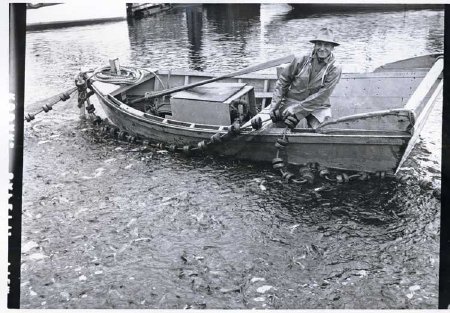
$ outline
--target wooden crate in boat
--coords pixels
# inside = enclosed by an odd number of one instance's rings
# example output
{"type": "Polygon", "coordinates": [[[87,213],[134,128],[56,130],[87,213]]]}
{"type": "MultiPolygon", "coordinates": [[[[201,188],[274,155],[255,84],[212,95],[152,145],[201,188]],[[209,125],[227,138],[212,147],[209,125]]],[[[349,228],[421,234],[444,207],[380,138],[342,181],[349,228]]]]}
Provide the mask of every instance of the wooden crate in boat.
{"type": "Polygon", "coordinates": [[[239,99],[248,103],[251,97],[250,93],[253,93],[253,86],[248,86],[244,83],[211,83],[206,85],[175,93],[172,95],[171,102],[172,118],[179,121],[203,124],[207,124],[228,125],[232,123],[230,115],[230,103],[239,99]]]}

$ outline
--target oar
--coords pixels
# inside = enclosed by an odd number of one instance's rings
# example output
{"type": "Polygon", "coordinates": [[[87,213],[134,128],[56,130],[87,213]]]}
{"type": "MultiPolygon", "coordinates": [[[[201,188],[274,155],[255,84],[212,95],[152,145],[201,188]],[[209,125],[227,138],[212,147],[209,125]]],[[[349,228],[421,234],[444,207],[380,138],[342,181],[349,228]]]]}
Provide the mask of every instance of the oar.
{"type": "Polygon", "coordinates": [[[146,99],[150,99],[170,94],[176,92],[188,89],[206,84],[217,81],[223,79],[233,77],[250,73],[269,68],[286,63],[290,62],[294,59],[294,55],[290,55],[284,57],[248,67],[235,72],[224,75],[206,80],[165,90],[160,91],[146,96],[140,97],[136,99],[130,101],[129,104],[133,104],[146,99]]]}

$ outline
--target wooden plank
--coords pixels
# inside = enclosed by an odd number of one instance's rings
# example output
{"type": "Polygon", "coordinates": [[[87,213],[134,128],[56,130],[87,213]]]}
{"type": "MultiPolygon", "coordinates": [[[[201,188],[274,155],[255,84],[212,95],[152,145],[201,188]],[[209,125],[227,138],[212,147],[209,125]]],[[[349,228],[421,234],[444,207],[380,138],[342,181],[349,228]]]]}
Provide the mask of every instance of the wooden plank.
{"type": "Polygon", "coordinates": [[[152,90],[156,91],[159,90],[160,86],[160,81],[159,79],[155,79],[154,85],[154,89],[152,90]]]}
{"type": "Polygon", "coordinates": [[[112,93],[121,89],[119,84],[114,84],[106,83],[98,81],[95,81],[91,84],[96,87],[96,89],[102,93],[103,94],[108,94],[112,93]]]}
{"type": "Polygon", "coordinates": [[[383,136],[402,136],[405,138],[410,138],[411,136],[410,132],[389,131],[381,130],[374,130],[356,129],[334,128],[326,128],[320,130],[321,135],[322,134],[327,134],[353,135],[357,134],[362,135],[383,136]]]}
{"type": "Polygon", "coordinates": [[[242,89],[246,85],[242,83],[227,84],[221,83],[211,83],[206,85],[205,85],[178,92],[172,94],[172,99],[185,99],[205,101],[219,102],[223,102],[242,89]]]}
{"type": "MultiPolygon", "coordinates": [[[[253,87],[252,86],[248,86],[244,84],[244,87],[240,90],[234,94],[229,97],[225,102],[225,103],[229,104],[235,100],[245,96],[249,94],[253,89],[253,87]]],[[[240,99],[248,102],[249,102],[248,99],[240,99]]]]}
{"type": "Polygon", "coordinates": [[[119,93],[126,92],[127,96],[138,96],[142,95],[146,92],[150,91],[150,92],[154,90],[154,88],[155,82],[153,81],[154,77],[155,76],[152,76],[147,79],[143,80],[143,82],[137,85],[129,85],[123,86],[119,89],[110,94],[115,96],[119,94],[119,93]]]}
{"type": "Polygon", "coordinates": [[[333,92],[333,96],[340,96],[345,97],[356,96],[360,97],[365,96],[376,96],[395,97],[397,96],[409,98],[413,92],[413,91],[419,84],[423,77],[424,76],[418,76],[416,77],[384,77],[365,79],[360,79],[356,78],[352,79],[341,79],[333,92]]]}
{"type": "Polygon", "coordinates": [[[404,108],[410,110],[415,111],[416,107],[418,107],[441,74],[443,70],[443,58],[439,58],[427,74],[410,98],[404,108]]]}
{"type": "MultiPolygon", "coordinates": [[[[399,97],[408,98],[426,74],[422,72],[411,72],[399,73],[395,72],[393,73],[380,73],[376,75],[372,73],[353,74],[343,75],[332,96],[350,97],[379,96],[399,97]]],[[[275,85],[276,79],[276,75],[260,74],[249,74],[231,78],[226,78],[222,82],[237,82],[242,81],[255,87],[255,96],[263,99],[270,97],[258,93],[267,91],[271,93],[275,85]],[[266,79],[268,83],[266,88],[265,85],[266,79]]],[[[170,81],[172,87],[182,86],[185,85],[185,76],[190,74],[190,83],[200,82],[218,75],[213,73],[205,73],[201,72],[172,70],[170,81]]],[[[160,75],[168,75],[168,71],[162,70],[160,75]]]]}
{"type": "Polygon", "coordinates": [[[293,146],[289,145],[287,151],[289,162],[299,164],[307,162],[317,162],[321,165],[327,167],[344,170],[374,172],[383,170],[384,171],[393,172],[399,153],[399,146],[385,145],[371,145],[367,144],[361,145],[356,145],[350,144],[320,145],[306,144],[293,146]]]}
{"type": "MultiPolygon", "coordinates": [[[[264,88],[263,90],[264,92],[268,92],[269,84],[269,82],[266,78],[264,81],[264,88]]],[[[266,103],[267,99],[266,97],[262,99],[261,109],[262,107],[262,109],[266,107],[266,103]]]]}
{"type": "Polygon", "coordinates": [[[410,153],[414,147],[419,137],[421,131],[424,126],[429,115],[435,103],[437,97],[442,90],[443,86],[442,80],[428,101],[426,106],[422,113],[418,118],[413,130],[413,135],[409,142],[407,147],[395,171],[396,174],[408,157],[410,153]]]}
{"type": "Polygon", "coordinates": [[[172,72],[170,69],[168,72],[166,85],[166,89],[169,89],[171,85],[171,78],[172,72]]]}
{"type": "MultiPolygon", "coordinates": [[[[400,145],[406,143],[411,136],[410,134],[403,132],[382,132],[369,134],[367,131],[354,131],[350,134],[336,133],[327,134],[317,133],[310,129],[293,129],[295,130],[287,134],[290,144],[297,145],[306,143],[311,144],[322,144],[326,145],[341,144],[345,143],[349,144],[366,145],[364,144],[377,145],[400,145]]],[[[238,139],[246,142],[255,141],[261,143],[267,143],[272,146],[276,139],[280,137],[284,133],[285,129],[284,127],[276,127],[269,121],[262,129],[246,132],[242,132],[242,136],[238,139]]]]}
{"type": "Polygon", "coordinates": [[[258,98],[272,98],[273,93],[271,92],[255,92],[255,97],[258,98]]]}
{"type": "Polygon", "coordinates": [[[215,101],[200,101],[183,98],[174,98],[171,100],[172,118],[176,120],[199,124],[227,125],[231,124],[229,104],[215,101]]]}
{"type": "Polygon", "coordinates": [[[379,111],[383,109],[395,108],[399,108],[403,107],[402,103],[404,102],[403,97],[399,96],[347,96],[349,97],[330,95],[330,101],[333,109],[343,109],[346,107],[353,107],[358,109],[369,108],[376,109],[375,111],[379,111]],[[376,108],[381,108],[377,110],[376,108]]]}
{"type": "Polygon", "coordinates": [[[100,92],[104,94],[110,94],[114,96],[125,92],[129,95],[142,95],[144,91],[152,90],[151,84],[154,83],[150,80],[156,76],[152,73],[147,73],[138,85],[124,85],[107,83],[99,81],[94,80],[93,84],[95,84],[100,92]]]}
{"type": "Polygon", "coordinates": [[[330,100],[332,113],[332,117],[335,119],[346,116],[363,113],[399,108],[403,107],[406,100],[402,97],[390,97],[378,96],[374,97],[364,96],[339,96],[331,95],[330,100]]]}

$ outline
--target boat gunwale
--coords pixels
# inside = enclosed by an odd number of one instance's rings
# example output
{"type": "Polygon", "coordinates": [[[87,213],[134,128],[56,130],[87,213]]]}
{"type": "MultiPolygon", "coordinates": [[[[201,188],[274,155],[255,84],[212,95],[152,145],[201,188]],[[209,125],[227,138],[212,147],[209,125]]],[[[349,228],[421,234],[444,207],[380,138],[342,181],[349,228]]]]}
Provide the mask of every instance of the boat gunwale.
{"type": "MultiPolygon", "coordinates": [[[[342,73],[341,79],[361,79],[384,78],[424,78],[429,69],[425,70],[420,68],[416,69],[410,68],[412,69],[393,71],[395,70],[372,72],[352,72],[342,73]]],[[[195,71],[184,69],[149,69],[143,68],[146,70],[152,71],[161,75],[171,75],[195,77],[217,77],[227,74],[225,73],[218,73],[195,71]]],[[[277,75],[273,73],[251,73],[228,78],[237,79],[241,78],[246,79],[277,80],[277,75]]]]}

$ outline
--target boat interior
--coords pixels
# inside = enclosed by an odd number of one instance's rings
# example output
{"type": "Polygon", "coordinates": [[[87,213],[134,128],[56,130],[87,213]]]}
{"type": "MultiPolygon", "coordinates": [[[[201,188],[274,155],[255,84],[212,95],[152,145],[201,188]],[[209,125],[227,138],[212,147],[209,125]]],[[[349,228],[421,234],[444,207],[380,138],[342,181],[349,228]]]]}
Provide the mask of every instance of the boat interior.
{"type": "MultiPolygon", "coordinates": [[[[216,82],[150,100],[145,99],[131,105],[130,100],[141,98],[154,92],[202,81],[218,76],[218,74],[180,70],[160,70],[149,72],[139,85],[120,87],[109,94],[117,100],[147,114],[185,122],[215,125],[230,125],[237,117],[242,122],[246,122],[261,109],[270,104],[272,93],[276,83],[276,74],[249,74],[231,78],[227,78],[216,82]]],[[[431,66],[430,61],[421,63],[403,61],[387,65],[369,73],[343,73],[339,82],[330,98],[333,120],[352,115],[404,108],[408,101],[429,72],[431,66]]],[[[424,104],[438,86],[440,79],[435,79],[421,102],[424,104]]],[[[416,114],[420,113],[420,104],[416,109],[416,114]]]]}

